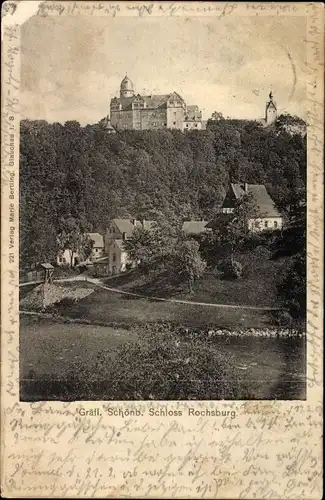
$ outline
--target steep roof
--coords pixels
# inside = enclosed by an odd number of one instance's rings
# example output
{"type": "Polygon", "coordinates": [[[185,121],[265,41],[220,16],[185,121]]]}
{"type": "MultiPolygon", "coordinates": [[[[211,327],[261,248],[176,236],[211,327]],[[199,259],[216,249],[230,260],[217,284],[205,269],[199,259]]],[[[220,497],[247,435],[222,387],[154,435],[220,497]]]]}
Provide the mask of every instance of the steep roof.
{"type": "Polygon", "coordinates": [[[128,237],[132,237],[133,231],[138,221],[135,221],[135,224],[133,224],[132,219],[121,219],[115,218],[117,219],[113,219],[113,221],[117,227],[119,231],[123,234],[124,232],[128,237]]]}
{"type": "Polygon", "coordinates": [[[176,93],[173,92],[169,94],[158,95],[154,94],[155,95],[141,95],[139,94],[135,96],[129,97],[125,97],[119,98],[115,97],[111,100],[111,104],[114,100],[114,103],[122,104],[122,110],[131,109],[133,100],[141,98],[146,104],[146,108],[151,109],[156,109],[165,105],[170,97],[174,95],[178,96],[183,102],[183,99],[176,93]]]}
{"type": "Polygon", "coordinates": [[[232,182],[231,187],[231,188],[236,198],[236,199],[240,199],[245,193],[245,191],[241,185],[239,184],[233,184],[232,182]]]}
{"type": "Polygon", "coordinates": [[[267,191],[265,185],[261,185],[249,184],[248,187],[248,193],[251,193],[258,206],[261,216],[268,217],[281,217],[281,215],[275,206],[273,201],[267,191]]]}
{"type": "Polygon", "coordinates": [[[261,216],[264,217],[281,217],[281,215],[277,209],[272,199],[266,189],[265,185],[255,184],[246,184],[246,192],[245,189],[245,185],[241,184],[237,184],[231,183],[231,189],[236,199],[240,199],[246,193],[251,194],[256,203],[261,216]]]}
{"type": "Polygon", "coordinates": [[[207,228],[206,227],[208,223],[208,221],[198,221],[192,220],[190,221],[185,221],[183,224],[182,229],[185,233],[190,234],[200,234],[206,232],[207,228]]]}
{"type": "Polygon", "coordinates": [[[54,269],[54,267],[49,263],[42,263],[41,266],[42,268],[47,269],[54,269]]]}
{"type": "Polygon", "coordinates": [[[104,248],[104,244],[103,237],[100,233],[87,233],[87,234],[94,243],[94,247],[103,248],[104,248]]]}
{"type": "Polygon", "coordinates": [[[199,109],[197,105],[187,105],[187,109],[190,113],[191,112],[199,111],[199,109]]]}
{"type": "Polygon", "coordinates": [[[142,222],[138,220],[134,219],[113,219],[113,221],[121,233],[126,233],[127,237],[131,237],[133,233],[135,227],[143,227],[143,228],[148,230],[152,230],[155,224],[155,221],[145,220],[142,222]]]}
{"type": "Polygon", "coordinates": [[[266,110],[270,108],[275,108],[273,109],[277,110],[276,103],[273,101],[271,100],[267,102],[266,105],[266,110]]]}
{"type": "Polygon", "coordinates": [[[170,94],[167,94],[163,95],[156,95],[142,96],[146,104],[147,108],[158,108],[165,104],[168,100],[170,96],[170,94]]]}

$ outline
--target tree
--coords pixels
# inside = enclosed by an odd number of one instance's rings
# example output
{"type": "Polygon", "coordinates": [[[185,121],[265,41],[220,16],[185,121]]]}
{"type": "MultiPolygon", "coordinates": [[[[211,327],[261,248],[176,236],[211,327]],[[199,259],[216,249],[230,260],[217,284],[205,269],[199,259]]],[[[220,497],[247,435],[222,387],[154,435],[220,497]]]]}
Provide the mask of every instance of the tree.
{"type": "Polygon", "coordinates": [[[306,300],[307,284],[306,279],[307,263],[306,259],[307,223],[306,200],[301,199],[295,206],[291,206],[289,221],[280,238],[275,242],[273,258],[275,259],[285,256],[290,257],[291,263],[284,276],[282,271],[278,277],[277,286],[279,295],[288,309],[292,317],[299,320],[304,320],[306,317],[306,300]]]}
{"type": "MultiPolygon", "coordinates": [[[[20,126],[20,194],[22,211],[20,229],[24,260],[33,263],[37,255],[37,259],[52,255],[46,237],[39,238],[37,244],[33,246],[33,239],[40,232],[39,227],[48,227],[55,240],[62,231],[60,221],[69,214],[81,223],[83,218],[94,232],[106,229],[107,221],[115,217],[134,217],[156,220],[155,212],[160,211],[162,217],[168,221],[177,216],[181,220],[201,218],[210,219],[219,205],[228,184],[243,179],[250,183],[264,183],[280,210],[293,203],[292,197],[297,190],[306,191],[306,137],[280,126],[283,120],[279,120],[279,127],[265,128],[253,121],[220,119],[208,121],[207,130],[191,131],[185,134],[178,130],[167,130],[121,131],[110,135],[100,123],[84,126],[74,121],[50,124],[45,121],[22,120],[20,126]]],[[[175,242],[168,228],[160,233],[161,257],[170,243],[175,242]]],[[[217,112],[216,118],[222,118],[217,112]]]]}
{"type": "Polygon", "coordinates": [[[217,217],[213,225],[216,237],[221,244],[226,245],[229,249],[229,257],[231,262],[234,263],[234,253],[236,249],[241,246],[250,233],[249,222],[252,218],[258,220],[259,214],[255,200],[250,193],[246,194],[236,201],[236,206],[231,214],[221,214],[221,217],[217,217]]]}
{"type": "Polygon", "coordinates": [[[211,120],[215,121],[224,120],[223,114],[221,112],[215,111],[214,111],[211,116],[211,120]]]}
{"type": "Polygon", "coordinates": [[[92,243],[90,237],[84,233],[81,223],[75,218],[71,216],[65,219],[63,217],[60,222],[60,231],[57,238],[58,244],[61,251],[68,250],[70,257],[70,266],[73,267],[74,263],[74,258],[76,255],[84,255],[89,256],[91,252],[92,247],[92,243]]]}
{"type": "Polygon", "coordinates": [[[280,296],[283,300],[293,318],[298,319],[304,319],[306,316],[306,293],[307,289],[306,276],[306,253],[304,249],[294,257],[291,264],[285,275],[278,284],[278,289],[280,296]]]}
{"type": "Polygon", "coordinates": [[[129,259],[136,262],[143,268],[147,269],[154,257],[154,251],[155,247],[154,240],[152,233],[148,230],[140,226],[141,227],[135,227],[131,238],[128,239],[123,242],[123,246],[128,255],[129,259]]]}
{"type": "Polygon", "coordinates": [[[202,258],[199,251],[199,243],[194,240],[189,240],[187,241],[182,241],[177,249],[176,254],[174,258],[174,271],[183,279],[188,281],[190,294],[193,290],[193,285],[194,281],[202,277],[205,271],[206,267],[206,262],[202,258]]]}

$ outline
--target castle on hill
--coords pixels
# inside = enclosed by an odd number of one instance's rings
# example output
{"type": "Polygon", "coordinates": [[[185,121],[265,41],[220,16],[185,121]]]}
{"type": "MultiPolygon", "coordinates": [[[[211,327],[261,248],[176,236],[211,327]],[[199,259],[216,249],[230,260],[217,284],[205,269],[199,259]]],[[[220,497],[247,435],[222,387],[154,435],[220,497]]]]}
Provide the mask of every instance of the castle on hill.
{"type": "MultiPolygon", "coordinates": [[[[174,91],[170,94],[156,95],[141,95],[135,93],[134,86],[130,78],[126,75],[123,79],[120,85],[120,95],[111,99],[110,106],[110,117],[109,124],[111,131],[118,130],[141,130],[176,129],[184,131],[189,130],[205,130],[206,122],[202,120],[202,112],[197,105],[188,105],[180,95],[174,91]]],[[[277,107],[271,90],[265,109],[265,118],[256,121],[262,122],[266,126],[273,124],[277,118],[277,107]]]]}
{"type": "Polygon", "coordinates": [[[164,128],[170,129],[189,130],[193,129],[202,130],[205,124],[202,120],[202,114],[197,105],[188,105],[178,93],[174,92],[162,95],[141,95],[135,93],[133,84],[129,77],[125,76],[122,81],[120,87],[120,97],[111,99],[110,108],[110,120],[112,127],[118,130],[132,129],[137,130],[154,130],[164,128]]]}

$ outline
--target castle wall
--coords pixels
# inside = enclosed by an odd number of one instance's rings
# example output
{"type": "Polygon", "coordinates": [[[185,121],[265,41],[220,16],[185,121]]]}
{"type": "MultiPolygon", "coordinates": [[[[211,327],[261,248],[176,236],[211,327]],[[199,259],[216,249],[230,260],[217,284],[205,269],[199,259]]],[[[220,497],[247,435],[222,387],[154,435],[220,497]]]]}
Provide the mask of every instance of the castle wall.
{"type": "Polygon", "coordinates": [[[162,108],[163,109],[145,109],[141,110],[141,122],[143,130],[147,129],[151,129],[153,130],[161,128],[166,128],[167,124],[166,109],[162,108]]]}
{"type": "Polygon", "coordinates": [[[140,109],[134,109],[133,112],[133,129],[138,130],[139,130],[143,129],[142,122],[142,110],[140,109]]]}
{"type": "Polygon", "coordinates": [[[113,127],[115,127],[120,130],[123,129],[133,129],[133,110],[127,110],[125,111],[111,111],[111,123],[113,127]]]}
{"type": "Polygon", "coordinates": [[[185,112],[183,108],[181,107],[168,107],[166,111],[167,111],[167,127],[173,129],[178,129],[183,130],[183,124],[185,117],[185,112]]]}
{"type": "Polygon", "coordinates": [[[200,121],[184,121],[183,128],[183,130],[201,130],[202,128],[202,122],[200,121]]]}

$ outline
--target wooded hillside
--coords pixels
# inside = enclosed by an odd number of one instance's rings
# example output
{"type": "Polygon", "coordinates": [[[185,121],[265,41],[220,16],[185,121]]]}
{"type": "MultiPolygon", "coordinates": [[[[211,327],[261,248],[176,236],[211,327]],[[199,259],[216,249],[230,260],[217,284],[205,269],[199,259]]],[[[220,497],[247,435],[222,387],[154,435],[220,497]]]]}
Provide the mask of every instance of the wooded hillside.
{"type": "Polygon", "coordinates": [[[285,212],[305,187],[306,179],[306,138],[299,134],[291,134],[283,125],[287,118],[283,116],[274,127],[264,128],[256,122],[229,120],[210,121],[206,131],[181,132],[177,130],[145,131],[124,131],[109,135],[102,123],[82,127],[74,120],[64,124],[25,120],[21,122],[20,155],[20,232],[21,266],[35,262],[52,260],[57,252],[56,238],[63,220],[72,217],[78,221],[83,231],[103,231],[112,217],[129,217],[153,219],[160,213],[170,219],[175,215],[184,219],[212,217],[220,206],[229,182],[261,183],[265,185],[281,211],[285,212]]]}

